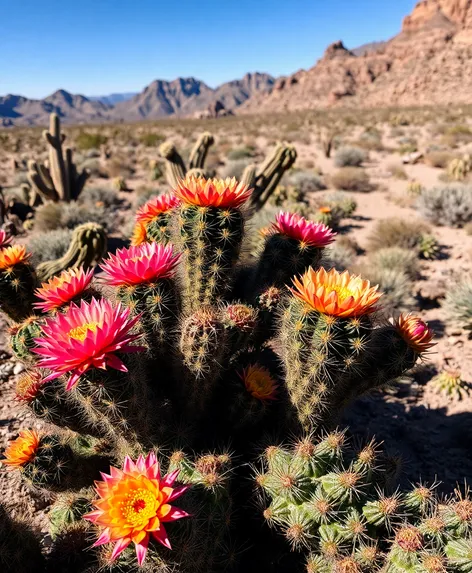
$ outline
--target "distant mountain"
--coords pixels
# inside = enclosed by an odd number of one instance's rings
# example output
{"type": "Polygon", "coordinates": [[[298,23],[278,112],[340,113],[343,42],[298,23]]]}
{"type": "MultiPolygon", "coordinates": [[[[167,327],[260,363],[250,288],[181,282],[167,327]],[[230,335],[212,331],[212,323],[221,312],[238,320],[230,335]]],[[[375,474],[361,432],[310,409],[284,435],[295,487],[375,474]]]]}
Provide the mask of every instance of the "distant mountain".
{"type": "Polygon", "coordinates": [[[88,99],[92,101],[98,101],[110,106],[113,106],[120,102],[127,101],[136,95],[137,95],[137,92],[127,92],[123,93],[115,93],[103,96],[88,96],[88,99]]]}
{"type": "Polygon", "coordinates": [[[64,90],[59,90],[41,100],[30,99],[16,95],[0,96],[0,126],[23,125],[47,125],[48,115],[52,112],[57,112],[65,123],[94,123],[110,121],[137,121],[149,119],[157,119],[170,116],[190,116],[204,111],[218,100],[228,109],[233,109],[245,102],[256,93],[261,94],[270,92],[275,79],[268,74],[258,73],[248,73],[241,79],[225,83],[214,89],[195,78],[178,78],[172,81],[156,80],[138,94],[124,93],[100,97],[87,97],[80,95],[74,95],[64,90]]]}
{"type": "Polygon", "coordinates": [[[0,119],[8,118],[9,122],[2,122],[8,125],[47,125],[50,112],[56,112],[65,122],[82,123],[106,121],[109,117],[110,106],[98,101],[92,101],[81,95],[74,95],[62,89],[41,100],[29,99],[22,96],[8,94],[0,98],[0,119]]]}

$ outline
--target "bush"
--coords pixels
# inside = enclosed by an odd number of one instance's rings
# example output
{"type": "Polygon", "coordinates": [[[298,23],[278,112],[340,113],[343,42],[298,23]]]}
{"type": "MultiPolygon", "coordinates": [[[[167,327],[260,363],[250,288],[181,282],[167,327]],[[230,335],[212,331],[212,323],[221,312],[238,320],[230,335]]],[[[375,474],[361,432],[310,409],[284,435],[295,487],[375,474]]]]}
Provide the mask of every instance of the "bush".
{"type": "Polygon", "coordinates": [[[34,222],[34,231],[48,231],[63,228],[72,229],[81,224],[89,222],[94,222],[103,226],[106,230],[110,230],[113,226],[115,217],[103,207],[90,206],[74,202],[70,203],[47,203],[39,206],[36,210],[34,222]]]}
{"type": "Polygon", "coordinates": [[[369,266],[361,275],[370,280],[371,284],[379,284],[379,289],[383,294],[381,300],[381,305],[383,314],[389,317],[396,313],[411,310],[414,306],[415,302],[412,294],[413,286],[410,278],[404,273],[386,268],[376,267],[369,266]]]}
{"type": "Polygon", "coordinates": [[[429,226],[419,221],[408,221],[398,218],[387,218],[378,221],[375,225],[368,239],[368,249],[374,251],[388,247],[397,247],[409,250],[418,250],[423,238],[430,230],[429,226]]]}
{"type": "Polygon", "coordinates": [[[99,159],[95,158],[90,158],[85,160],[79,164],[79,170],[87,169],[90,173],[91,177],[100,178],[108,178],[108,173],[104,169],[99,159]]]}
{"type": "Polygon", "coordinates": [[[349,217],[354,214],[357,208],[357,202],[347,193],[340,191],[335,191],[326,194],[322,197],[318,203],[322,207],[321,202],[325,205],[336,209],[340,212],[342,217],[349,217]]]}
{"type": "Polygon", "coordinates": [[[79,203],[88,205],[90,207],[103,207],[107,209],[116,207],[122,203],[122,201],[115,190],[107,188],[97,187],[86,187],[79,197],[79,203]]]}
{"type": "Polygon", "coordinates": [[[235,177],[240,180],[246,167],[253,162],[249,159],[239,159],[241,160],[228,161],[221,170],[221,177],[225,178],[228,177],[235,177]]]}
{"type": "Polygon", "coordinates": [[[472,220],[472,186],[456,184],[448,186],[429,189],[423,191],[417,200],[417,207],[420,213],[427,219],[435,224],[446,225],[453,227],[462,227],[467,223],[472,220]]]}
{"type": "Polygon", "coordinates": [[[418,275],[418,266],[417,253],[414,251],[399,247],[394,246],[390,247],[382,248],[372,253],[369,259],[369,264],[373,267],[381,269],[390,269],[397,272],[406,274],[408,276],[413,279],[418,275]]]}
{"type": "Polygon", "coordinates": [[[75,141],[77,148],[81,150],[98,149],[102,145],[107,144],[108,138],[102,134],[98,133],[92,133],[83,131],[77,136],[75,141]]]}
{"type": "Polygon", "coordinates": [[[72,230],[68,229],[58,229],[42,233],[35,233],[28,239],[28,249],[32,254],[32,261],[35,266],[42,262],[57,259],[63,256],[67,250],[72,236],[72,230]]]}
{"type": "Polygon", "coordinates": [[[339,271],[344,271],[352,267],[357,255],[356,251],[352,246],[335,242],[335,243],[326,248],[323,265],[326,269],[335,268],[339,271]]]}
{"type": "Polygon", "coordinates": [[[336,189],[348,191],[354,191],[367,192],[372,190],[368,174],[362,169],[354,167],[344,167],[341,168],[331,176],[331,183],[336,189]]]}
{"type": "Polygon", "coordinates": [[[469,276],[463,279],[454,285],[447,291],[443,306],[448,317],[453,323],[467,330],[472,330],[472,277],[469,276]]]}
{"type": "Polygon", "coordinates": [[[405,180],[409,178],[405,170],[402,165],[396,164],[394,163],[387,166],[387,170],[390,174],[392,176],[397,179],[401,180],[405,180]]]}
{"type": "Polygon", "coordinates": [[[288,175],[286,179],[287,183],[295,188],[297,192],[302,194],[304,196],[310,193],[326,189],[326,187],[320,175],[314,172],[298,170],[288,175]]]}
{"type": "Polygon", "coordinates": [[[446,151],[433,151],[425,155],[424,160],[425,164],[433,167],[437,168],[446,169],[449,164],[455,157],[453,153],[446,151]]]}
{"type": "Polygon", "coordinates": [[[233,161],[237,161],[242,159],[251,158],[255,155],[255,148],[252,146],[240,146],[229,151],[227,156],[228,160],[233,161]]]}
{"type": "Polygon", "coordinates": [[[167,139],[163,134],[157,133],[149,132],[143,134],[139,137],[139,141],[146,147],[155,147],[159,145],[167,139]]]}
{"type": "Polygon", "coordinates": [[[337,167],[359,167],[365,162],[367,157],[365,152],[363,150],[356,147],[347,147],[342,147],[338,150],[335,155],[334,162],[337,167]]]}

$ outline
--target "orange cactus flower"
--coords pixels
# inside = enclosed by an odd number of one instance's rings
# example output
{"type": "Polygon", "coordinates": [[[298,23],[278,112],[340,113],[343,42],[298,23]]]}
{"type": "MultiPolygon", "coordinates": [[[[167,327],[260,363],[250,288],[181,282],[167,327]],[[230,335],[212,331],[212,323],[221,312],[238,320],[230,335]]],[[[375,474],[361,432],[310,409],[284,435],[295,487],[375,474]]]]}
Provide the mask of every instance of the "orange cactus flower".
{"type": "Polygon", "coordinates": [[[22,430],[16,440],[12,441],[4,452],[5,458],[2,462],[6,465],[17,468],[23,466],[29,462],[35,457],[40,441],[40,436],[35,430],[22,430]]]}
{"type": "Polygon", "coordinates": [[[436,344],[432,340],[434,336],[434,332],[424,321],[409,312],[408,314],[399,316],[399,317],[394,323],[396,330],[412,350],[419,354],[423,353],[436,344]]]}
{"type": "Polygon", "coordinates": [[[319,208],[319,212],[323,214],[327,214],[331,213],[332,209],[330,207],[326,206],[323,206],[319,208]]]}
{"type": "Polygon", "coordinates": [[[136,214],[136,223],[131,241],[131,246],[138,246],[147,241],[146,226],[154,221],[158,216],[168,212],[175,208],[181,202],[175,195],[169,194],[163,194],[151,199],[138,210],[136,214]]]}
{"type": "Polygon", "coordinates": [[[95,486],[99,499],[94,502],[95,510],[82,517],[92,522],[102,529],[101,534],[93,546],[97,546],[112,542],[115,543],[110,559],[114,561],[132,541],[135,545],[138,563],[142,565],[145,559],[149,541],[151,536],[167,548],[172,549],[164,524],[189,516],[186,512],[171,505],[171,503],[185,492],[189,486],[174,486],[179,470],[174,471],[164,477],[160,475],[160,467],[155,454],[151,452],[145,459],[141,456],[134,462],[126,456],[122,470],[111,466],[109,474],[101,474],[104,480],[95,482],[95,486]]]}
{"type": "Polygon", "coordinates": [[[0,270],[6,270],[13,267],[18,264],[25,262],[30,258],[31,254],[26,252],[26,247],[23,245],[13,245],[0,250],[0,270]]]}
{"type": "Polygon", "coordinates": [[[42,376],[38,371],[27,371],[21,375],[16,384],[16,389],[15,396],[18,401],[26,402],[30,402],[35,399],[44,383],[42,376]]]}
{"type": "Polygon", "coordinates": [[[294,288],[290,289],[293,295],[306,303],[313,309],[321,313],[344,318],[360,316],[374,312],[381,293],[377,292],[378,286],[371,287],[370,282],[358,276],[351,276],[347,270],[340,274],[336,269],[332,269],[328,272],[323,268],[316,271],[310,267],[302,277],[293,279],[294,288]]]}
{"type": "Polygon", "coordinates": [[[245,386],[247,391],[254,397],[262,401],[273,400],[276,398],[276,393],[277,385],[275,381],[268,370],[258,365],[250,365],[239,375],[245,386]]]}
{"type": "Polygon", "coordinates": [[[203,177],[188,176],[179,182],[178,186],[174,191],[177,196],[186,204],[190,205],[225,208],[237,208],[247,201],[253,190],[243,183],[238,182],[235,178],[217,179],[219,178],[207,179],[203,177]]]}
{"type": "Polygon", "coordinates": [[[42,284],[35,292],[36,296],[43,301],[36,303],[33,306],[45,312],[58,309],[66,305],[85,291],[92,281],[93,273],[92,269],[85,271],[82,267],[78,269],[69,269],[65,270],[59,275],[52,278],[47,282],[42,284]]]}

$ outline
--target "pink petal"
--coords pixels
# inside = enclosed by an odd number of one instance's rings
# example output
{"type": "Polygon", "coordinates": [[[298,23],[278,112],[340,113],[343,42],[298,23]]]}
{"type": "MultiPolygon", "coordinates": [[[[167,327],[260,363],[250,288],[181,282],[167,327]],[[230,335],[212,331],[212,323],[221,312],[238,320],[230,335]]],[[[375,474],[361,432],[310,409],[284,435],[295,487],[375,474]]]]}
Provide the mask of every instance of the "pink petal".
{"type": "Polygon", "coordinates": [[[164,546],[168,548],[168,549],[172,549],[167,533],[163,525],[161,525],[159,529],[151,532],[155,539],[164,546]]]}
{"type": "Polygon", "coordinates": [[[186,491],[192,486],[188,485],[184,485],[178,487],[174,489],[172,493],[169,497],[167,501],[169,503],[174,500],[181,496],[186,491]]]}
{"type": "Polygon", "coordinates": [[[94,522],[102,515],[102,511],[100,510],[96,510],[91,512],[90,512],[82,516],[82,518],[89,521],[94,522]]]}
{"type": "Polygon", "coordinates": [[[173,521],[184,518],[190,516],[190,514],[185,511],[175,507],[172,507],[171,511],[164,517],[160,518],[161,522],[168,522],[173,521]]]}
{"type": "Polygon", "coordinates": [[[93,547],[96,547],[110,542],[110,531],[107,527],[101,534],[97,540],[93,545],[93,547]]]}
{"type": "Polygon", "coordinates": [[[111,555],[110,561],[114,561],[121,553],[121,552],[125,550],[131,542],[131,539],[127,538],[123,538],[119,540],[118,540],[114,547],[113,551],[111,555]]]}
{"type": "Polygon", "coordinates": [[[145,535],[147,536],[139,543],[135,543],[135,546],[137,558],[139,566],[142,566],[146,556],[148,544],[149,542],[149,535],[145,535]]]}
{"type": "Polygon", "coordinates": [[[162,486],[167,486],[171,488],[177,477],[180,472],[180,469],[177,469],[168,474],[163,478],[162,482],[162,486]]]}

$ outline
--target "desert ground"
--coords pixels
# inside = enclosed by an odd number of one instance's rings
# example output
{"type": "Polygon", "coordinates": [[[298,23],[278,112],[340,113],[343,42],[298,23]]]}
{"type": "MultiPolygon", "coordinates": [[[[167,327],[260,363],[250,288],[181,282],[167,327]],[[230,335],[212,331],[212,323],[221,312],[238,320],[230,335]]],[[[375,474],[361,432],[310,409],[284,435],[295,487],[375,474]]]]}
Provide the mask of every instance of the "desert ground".
{"type": "MultiPolygon", "coordinates": [[[[448,166],[457,159],[468,165],[468,153],[472,153],[472,118],[465,109],[447,109],[305,112],[282,115],[231,117],[214,120],[167,120],[154,123],[64,127],[76,164],[92,172],[81,197],[81,208],[65,214],[40,206],[33,217],[10,216],[10,227],[16,234],[14,243],[26,243],[38,261],[61,256],[67,248],[71,228],[90,219],[107,226],[110,250],[126,245],[133,228],[135,210],[149,198],[169,189],[165,176],[165,164],[157,149],[163,141],[173,141],[185,160],[199,135],[207,130],[216,138],[207,158],[206,169],[214,174],[239,177],[248,163],[260,164],[279,140],[291,143],[297,150],[297,159],[264,209],[252,218],[253,233],[268,224],[278,210],[301,210],[308,218],[316,216],[323,205],[332,205],[332,192],[341,192],[343,200],[355,201],[356,209],[337,220],[338,243],[326,265],[358,272],[389,291],[385,313],[393,315],[414,310],[435,329],[437,343],[425,361],[407,378],[400,380],[385,392],[364,397],[346,411],[343,421],[356,434],[374,434],[403,459],[402,481],[440,481],[443,493],[450,493],[458,483],[471,479],[472,397],[468,395],[468,385],[472,380],[472,343],[464,324],[454,319],[444,304],[446,294],[472,275],[472,186],[468,187],[469,167],[456,176],[448,166]],[[468,189],[469,199],[457,208],[461,213],[426,217],[421,198],[430,189],[460,186],[468,189]],[[407,224],[411,234],[414,228],[435,239],[423,251],[416,239],[407,244],[385,227],[378,230],[378,222],[397,218],[407,224]],[[403,267],[374,261],[376,251],[382,247],[405,247],[403,267]],[[440,390],[434,376],[445,371],[458,373],[461,395],[440,390]],[[326,139],[332,139],[333,148],[329,158],[325,153],[326,139]],[[403,279],[392,282],[392,272],[403,279]]],[[[39,128],[17,128],[0,130],[0,184],[6,204],[12,198],[22,202],[22,185],[28,185],[26,166],[28,160],[44,161],[48,153],[39,128]]],[[[7,324],[3,323],[1,334],[0,374],[0,451],[25,427],[39,423],[14,397],[15,382],[23,367],[9,349],[7,324]]],[[[30,493],[10,471],[0,467],[0,501],[17,497],[32,514],[35,524],[44,530],[49,500],[30,493]]]]}

